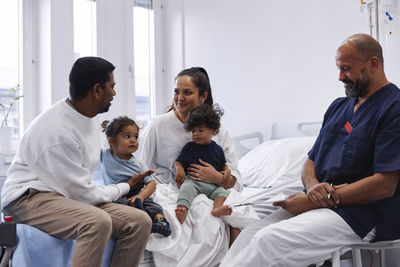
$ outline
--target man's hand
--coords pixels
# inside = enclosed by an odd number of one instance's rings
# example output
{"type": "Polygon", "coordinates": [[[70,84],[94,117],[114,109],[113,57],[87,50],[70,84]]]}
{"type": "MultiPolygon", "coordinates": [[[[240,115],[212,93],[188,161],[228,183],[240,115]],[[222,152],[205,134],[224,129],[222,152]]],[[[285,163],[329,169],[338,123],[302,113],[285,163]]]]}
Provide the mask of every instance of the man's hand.
{"type": "Polygon", "coordinates": [[[154,173],[154,170],[147,170],[147,171],[140,173],[131,177],[127,182],[129,184],[131,192],[132,191],[139,191],[143,188],[144,184],[143,180],[144,180],[145,177],[154,173]]]}
{"type": "Polygon", "coordinates": [[[284,200],[273,202],[273,206],[279,206],[286,210],[293,215],[297,215],[308,211],[311,210],[319,208],[306,194],[299,192],[294,194],[293,194],[288,197],[284,200]]]}
{"type": "Polygon", "coordinates": [[[325,182],[321,183],[317,183],[312,186],[307,190],[307,194],[311,201],[316,205],[321,208],[335,208],[338,206],[339,202],[339,198],[337,193],[334,187],[333,187],[329,184],[325,182]]]}
{"type": "Polygon", "coordinates": [[[136,199],[140,199],[141,203],[145,202],[144,201],[143,197],[139,194],[137,195],[136,195],[128,199],[129,204],[131,205],[129,206],[134,206],[134,203],[136,199]]]}

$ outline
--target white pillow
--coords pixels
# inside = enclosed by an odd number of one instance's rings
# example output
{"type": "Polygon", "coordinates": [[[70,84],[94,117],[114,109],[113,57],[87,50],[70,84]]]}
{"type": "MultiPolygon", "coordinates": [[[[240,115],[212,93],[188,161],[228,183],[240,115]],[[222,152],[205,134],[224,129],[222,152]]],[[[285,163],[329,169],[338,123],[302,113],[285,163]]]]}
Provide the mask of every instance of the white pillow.
{"type": "Polygon", "coordinates": [[[300,179],[304,163],[308,157],[308,153],[312,147],[317,137],[299,137],[277,140],[269,140],[259,145],[240,159],[238,167],[241,172],[244,185],[254,187],[269,187],[280,182],[279,179],[289,180],[294,179],[300,179]]]}

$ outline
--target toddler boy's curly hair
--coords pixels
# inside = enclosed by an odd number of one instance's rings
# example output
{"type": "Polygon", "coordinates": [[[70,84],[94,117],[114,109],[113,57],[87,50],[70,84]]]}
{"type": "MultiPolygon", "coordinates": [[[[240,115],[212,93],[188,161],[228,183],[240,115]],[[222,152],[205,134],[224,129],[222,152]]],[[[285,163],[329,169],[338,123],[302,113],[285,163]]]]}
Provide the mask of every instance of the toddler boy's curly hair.
{"type": "Polygon", "coordinates": [[[220,126],[220,119],[224,113],[223,109],[218,105],[211,106],[206,104],[203,104],[191,110],[187,118],[184,123],[184,127],[186,131],[192,131],[195,127],[202,126],[202,125],[206,126],[212,130],[214,130],[218,133],[220,126]]]}

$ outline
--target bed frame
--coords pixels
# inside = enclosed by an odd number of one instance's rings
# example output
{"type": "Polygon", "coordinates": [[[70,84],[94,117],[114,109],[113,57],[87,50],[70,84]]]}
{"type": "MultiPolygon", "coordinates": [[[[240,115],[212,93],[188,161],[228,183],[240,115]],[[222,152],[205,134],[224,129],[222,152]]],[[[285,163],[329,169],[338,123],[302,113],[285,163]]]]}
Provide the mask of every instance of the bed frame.
{"type": "MultiPolygon", "coordinates": [[[[299,122],[291,121],[284,121],[282,122],[274,122],[271,127],[271,140],[276,140],[280,139],[298,137],[317,136],[322,125],[322,121],[303,121],[299,122]]],[[[250,133],[233,137],[235,148],[236,154],[238,159],[242,158],[244,155],[258,145],[264,142],[264,138],[262,132],[253,132],[250,133]]]]}
{"type": "Polygon", "coordinates": [[[243,156],[259,144],[263,143],[264,140],[261,132],[254,132],[252,133],[246,134],[234,137],[233,137],[235,148],[236,155],[238,159],[242,158],[243,156]]]}
{"type": "Polygon", "coordinates": [[[280,139],[298,137],[317,136],[322,125],[322,121],[304,121],[300,122],[290,121],[285,121],[283,122],[274,122],[271,127],[271,140],[275,140],[280,139]]]}

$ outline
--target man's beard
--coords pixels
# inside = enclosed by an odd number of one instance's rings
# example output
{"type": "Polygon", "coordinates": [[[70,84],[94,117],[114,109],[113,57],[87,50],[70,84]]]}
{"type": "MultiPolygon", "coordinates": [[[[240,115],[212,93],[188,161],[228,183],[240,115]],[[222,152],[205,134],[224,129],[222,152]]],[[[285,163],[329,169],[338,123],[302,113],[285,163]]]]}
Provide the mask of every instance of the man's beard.
{"type": "Polygon", "coordinates": [[[106,106],[100,107],[98,110],[98,114],[101,113],[103,113],[108,112],[111,105],[111,103],[110,103],[106,106]]]}
{"type": "Polygon", "coordinates": [[[362,69],[361,72],[360,78],[359,78],[354,82],[349,79],[345,79],[341,81],[345,83],[349,83],[353,84],[349,87],[345,88],[345,92],[347,97],[351,98],[352,97],[363,97],[368,93],[368,89],[370,82],[370,81],[365,74],[366,73],[365,69],[362,69]]]}

